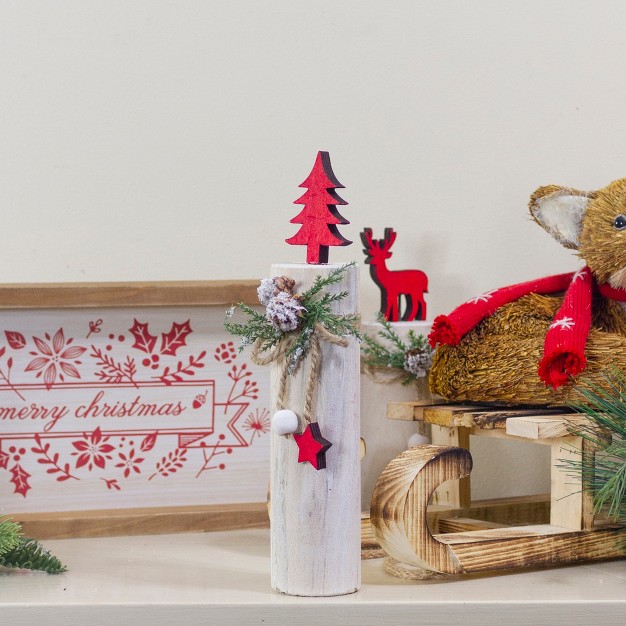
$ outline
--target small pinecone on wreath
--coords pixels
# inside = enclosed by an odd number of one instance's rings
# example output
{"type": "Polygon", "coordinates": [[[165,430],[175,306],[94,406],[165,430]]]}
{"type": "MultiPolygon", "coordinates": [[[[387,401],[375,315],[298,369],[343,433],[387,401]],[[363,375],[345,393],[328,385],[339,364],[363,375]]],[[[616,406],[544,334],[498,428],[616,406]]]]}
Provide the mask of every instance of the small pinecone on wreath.
{"type": "Polygon", "coordinates": [[[266,309],[266,317],[272,324],[276,330],[284,333],[296,330],[299,326],[302,318],[306,310],[302,303],[302,298],[296,295],[292,295],[282,290],[268,302],[266,309]]]}
{"type": "Polygon", "coordinates": [[[412,349],[405,353],[404,369],[413,375],[417,378],[421,378],[426,376],[428,370],[431,366],[432,362],[432,353],[419,349],[412,349]]]}
{"type": "Polygon", "coordinates": [[[282,292],[292,295],[295,284],[294,280],[285,276],[278,276],[280,277],[266,278],[262,279],[260,285],[257,289],[257,292],[260,303],[265,306],[268,306],[272,298],[273,298],[282,292]]]}

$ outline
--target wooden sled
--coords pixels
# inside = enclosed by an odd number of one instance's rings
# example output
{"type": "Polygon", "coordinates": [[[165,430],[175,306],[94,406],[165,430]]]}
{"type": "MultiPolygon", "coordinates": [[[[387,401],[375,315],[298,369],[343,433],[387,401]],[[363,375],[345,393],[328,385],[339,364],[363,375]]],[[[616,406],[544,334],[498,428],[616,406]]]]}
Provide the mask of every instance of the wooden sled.
{"type": "Polygon", "coordinates": [[[417,579],[517,568],[560,565],[626,557],[626,527],[594,519],[592,497],[583,487],[581,479],[560,469],[563,459],[595,454],[588,443],[572,434],[572,420],[585,419],[576,414],[563,414],[563,410],[540,411],[536,409],[521,411],[447,405],[436,407],[425,407],[410,403],[390,403],[388,413],[396,419],[421,419],[433,425],[433,445],[423,445],[403,452],[390,462],[381,475],[373,492],[370,523],[375,541],[389,555],[384,564],[388,572],[404,578],[417,579]],[[551,491],[549,499],[528,497],[512,499],[504,505],[502,501],[470,503],[468,478],[473,467],[469,448],[469,434],[528,441],[551,446],[551,491]],[[435,492],[437,504],[427,507],[435,492]],[[519,521],[525,512],[527,519],[519,521]]]}

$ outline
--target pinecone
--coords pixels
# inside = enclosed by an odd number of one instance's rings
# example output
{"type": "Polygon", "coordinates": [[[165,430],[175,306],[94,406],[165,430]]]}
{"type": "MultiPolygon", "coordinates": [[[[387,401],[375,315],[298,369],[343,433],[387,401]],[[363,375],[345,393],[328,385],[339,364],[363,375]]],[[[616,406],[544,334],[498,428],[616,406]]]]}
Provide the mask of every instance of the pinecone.
{"type": "Polygon", "coordinates": [[[257,290],[258,297],[261,304],[267,306],[272,298],[283,292],[293,295],[294,280],[285,276],[279,276],[281,277],[266,278],[261,280],[261,283],[257,290]]]}
{"type": "Polygon", "coordinates": [[[276,330],[284,333],[296,330],[299,327],[301,319],[306,310],[302,303],[302,297],[292,295],[284,291],[281,291],[268,302],[266,309],[266,317],[272,324],[276,330]]]}
{"type": "Polygon", "coordinates": [[[409,351],[405,354],[404,369],[413,375],[417,378],[426,377],[427,371],[431,366],[432,362],[432,353],[418,349],[414,349],[409,351]]]}
{"type": "Polygon", "coordinates": [[[283,291],[287,292],[291,294],[293,293],[293,289],[295,285],[295,281],[289,277],[283,276],[278,277],[274,277],[273,279],[275,287],[278,291],[283,291]]]}

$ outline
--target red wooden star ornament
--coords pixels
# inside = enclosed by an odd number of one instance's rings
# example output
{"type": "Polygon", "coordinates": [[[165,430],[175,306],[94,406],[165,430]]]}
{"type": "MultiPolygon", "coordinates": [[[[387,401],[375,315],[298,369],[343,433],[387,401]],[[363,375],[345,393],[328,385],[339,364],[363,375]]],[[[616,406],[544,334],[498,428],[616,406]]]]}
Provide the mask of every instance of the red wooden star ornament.
{"type": "Polygon", "coordinates": [[[322,437],[318,422],[313,422],[308,425],[302,434],[294,434],[293,437],[299,449],[298,462],[300,463],[308,461],[316,470],[324,469],[326,466],[325,454],[332,444],[322,437]]]}

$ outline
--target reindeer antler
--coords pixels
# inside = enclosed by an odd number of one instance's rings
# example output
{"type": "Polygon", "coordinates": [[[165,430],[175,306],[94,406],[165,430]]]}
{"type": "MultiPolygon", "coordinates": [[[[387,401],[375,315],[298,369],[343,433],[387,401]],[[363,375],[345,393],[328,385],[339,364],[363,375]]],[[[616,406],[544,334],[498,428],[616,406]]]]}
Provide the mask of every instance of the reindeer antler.
{"type": "Polygon", "coordinates": [[[372,236],[372,228],[364,228],[363,232],[360,234],[363,245],[367,248],[363,251],[367,254],[370,251],[374,249],[375,245],[372,236]]]}
{"type": "Polygon", "coordinates": [[[394,228],[385,228],[384,235],[384,240],[381,240],[381,246],[383,250],[388,251],[392,246],[395,241],[397,235],[393,229],[394,228]]]}

